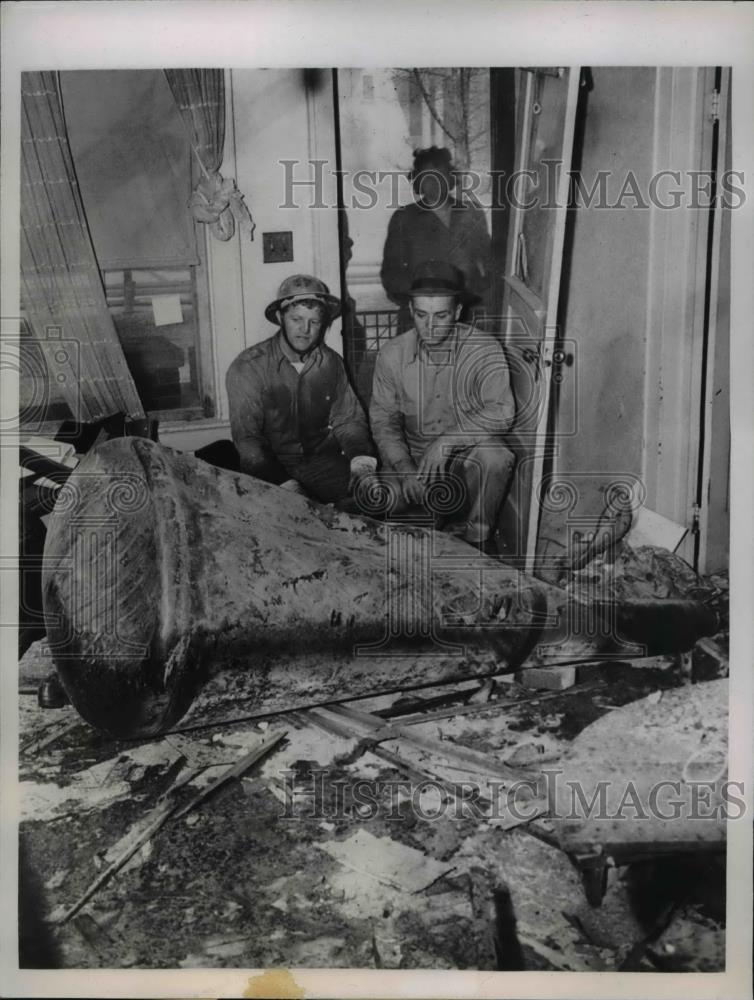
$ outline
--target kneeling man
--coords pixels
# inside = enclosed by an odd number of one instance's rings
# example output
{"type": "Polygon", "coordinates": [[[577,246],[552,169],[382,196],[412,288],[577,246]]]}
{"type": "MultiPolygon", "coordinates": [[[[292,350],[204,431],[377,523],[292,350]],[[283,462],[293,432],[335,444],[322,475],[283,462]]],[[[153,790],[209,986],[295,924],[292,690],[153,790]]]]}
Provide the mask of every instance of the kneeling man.
{"type": "Polygon", "coordinates": [[[282,282],[276,299],[266,308],[265,317],[280,327],[273,336],[244,350],[232,363],[226,376],[232,438],[239,453],[241,471],[326,503],[346,500],[361,476],[373,472],[377,464],[365,414],[348,380],[341,357],[322,342],[326,331],[340,310],[340,303],[321,280],[307,275],[295,275],[282,282]]]}
{"type": "Polygon", "coordinates": [[[385,343],[376,360],[369,419],[385,473],[392,473],[400,487],[400,497],[392,512],[408,505],[433,506],[427,491],[453,479],[465,496],[448,514],[459,522],[453,528],[468,542],[486,551],[511,480],[516,459],[504,440],[516,414],[504,350],[494,337],[458,322],[463,306],[479,300],[465,293],[461,271],[449,264],[430,260],[416,269],[409,294],[409,310],[414,328],[385,343]]]}

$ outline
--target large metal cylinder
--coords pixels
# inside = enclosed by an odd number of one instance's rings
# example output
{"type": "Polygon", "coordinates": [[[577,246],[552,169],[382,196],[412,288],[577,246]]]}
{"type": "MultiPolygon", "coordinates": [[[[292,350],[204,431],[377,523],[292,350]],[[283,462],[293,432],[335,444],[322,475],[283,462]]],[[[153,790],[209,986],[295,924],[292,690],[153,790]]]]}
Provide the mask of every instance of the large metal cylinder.
{"type": "Polygon", "coordinates": [[[43,576],[45,617],[56,668],[73,705],[90,724],[119,737],[160,733],[171,726],[281,710],[499,672],[533,655],[541,636],[557,636],[570,657],[593,657],[620,646],[615,635],[570,629],[569,600],[565,592],[532,579],[450,537],[421,528],[398,528],[338,512],[245,475],[229,473],[142,438],[110,440],[87,455],[61,489],[48,529],[43,576]]]}

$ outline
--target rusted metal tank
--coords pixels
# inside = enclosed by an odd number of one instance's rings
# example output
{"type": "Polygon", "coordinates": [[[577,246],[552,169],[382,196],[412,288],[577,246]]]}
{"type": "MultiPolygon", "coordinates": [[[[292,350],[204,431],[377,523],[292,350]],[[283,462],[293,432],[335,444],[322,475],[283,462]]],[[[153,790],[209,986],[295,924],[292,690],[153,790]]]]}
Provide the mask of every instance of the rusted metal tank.
{"type": "Polygon", "coordinates": [[[621,638],[621,617],[597,608],[595,616],[585,616],[564,591],[528,577],[448,536],[419,527],[399,528],[362,517],[353,517],[244,475],[226,472],[142,438],[110,440],[87,455],[62,488],[48,527],[43,574],[43,594],[48,637],[61,681],[78,712],[94,726],[116,736],[144,736],[175,726],[259,714],[494,673],[523,663],[594,658],[611,653],[642,655],[692,645],[699,635],[715,632],[716,616],[702,605],[683,611],[683,628],[658,633],[654,608],[651,645],[641,645],[641,612],[632,608],[628,638],[621,638]]]}

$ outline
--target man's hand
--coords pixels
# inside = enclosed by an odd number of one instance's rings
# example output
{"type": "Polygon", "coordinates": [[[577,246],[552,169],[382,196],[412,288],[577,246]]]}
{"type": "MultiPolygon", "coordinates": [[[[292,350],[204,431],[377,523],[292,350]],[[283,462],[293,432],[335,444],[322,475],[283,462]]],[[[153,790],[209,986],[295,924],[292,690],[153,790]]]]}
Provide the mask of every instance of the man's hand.
{"type": "Polygon", "coordinates": [[[305,491],[299,482],[294,479],[289,479],[280,484],[280,488],[290,492],[296,493],[302,495],[306,495],[305,491]]]}
{"type": "Polygon", "coordinates": [[[404,473],[401,478],[401,487],[404,500],[413,505],[422,505],[424,499],[425,489],[424,484],[416,471],[409,473],[404,473]]]}
{"type": "Polygon", "coordinates": [[[451,440],[441,435],[427,447],[419,463],[417,473],[424,485],[428,486],[435,478],[439,479],[445,471],[450,456],[451,440]]]}

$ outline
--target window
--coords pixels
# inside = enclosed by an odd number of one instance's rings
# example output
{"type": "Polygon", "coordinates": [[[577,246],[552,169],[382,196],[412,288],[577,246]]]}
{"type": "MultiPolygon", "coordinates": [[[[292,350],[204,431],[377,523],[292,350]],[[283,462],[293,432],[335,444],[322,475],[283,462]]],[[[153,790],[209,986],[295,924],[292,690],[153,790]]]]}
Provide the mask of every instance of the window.
{"type": "Polygon", "coordinates": [[[188,419],[213,415],[212,399],[204,390],[197,285],[197,266],[186,267],[110,270],[102,272],[106,298],[130,371],[145,409],[152,416],[188,419]]]}
{"type": "Polygon", "coordinates": [[[214,415],[208,293],[204,246],[204,227],[196,227],[188,207],[192,186],[192,154],[187,133],[163,70],[86,70],[60,73],[66,128],[106,298],[130,370],[146,412],[163,420],[195,419],[214,415]]]}

